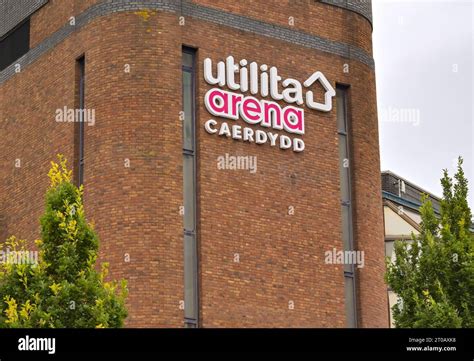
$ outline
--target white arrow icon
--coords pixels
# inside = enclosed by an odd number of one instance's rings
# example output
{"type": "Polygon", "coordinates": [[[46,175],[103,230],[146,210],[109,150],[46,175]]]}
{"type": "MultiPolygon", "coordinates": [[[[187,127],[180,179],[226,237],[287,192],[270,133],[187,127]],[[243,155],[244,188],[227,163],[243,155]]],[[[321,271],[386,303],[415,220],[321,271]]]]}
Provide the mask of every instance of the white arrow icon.
{"type": "Polygon", "coordinates": [[[308,91],[306,94],[306,103],[308,107],[314,109],[326,112],[332,111],[332,99],[336,94],[335,90],[327,79],[321,71],[317,71],[310,76],[304,83],[304,86],[308,88],[312,85],[318,80],[324,88],[326,92],[324,97],[325,99],[324,103],[319,103],[314,101],[314,95],[312,91],[308,91]]]}

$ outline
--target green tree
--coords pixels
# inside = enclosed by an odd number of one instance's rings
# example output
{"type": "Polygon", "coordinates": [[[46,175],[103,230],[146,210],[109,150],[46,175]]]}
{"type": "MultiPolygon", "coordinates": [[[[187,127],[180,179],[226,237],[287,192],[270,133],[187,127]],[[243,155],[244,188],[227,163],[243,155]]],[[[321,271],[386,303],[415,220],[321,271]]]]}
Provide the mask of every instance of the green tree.
{"type": "Polygon", "coordinates": [[[0,328],[30,327],[41,328],[87,328],[122,327],[127,314],[125,303],[127,292],[126,282],[106,282],[108,264],[104,262],[99,273],[95,268],[98,251],[98,238],[91,225],[86,222],[82,201],[83,187],[77,188],[71,181],[71,171],[67,169],[66,160],[59,154],[59,163],[51,162],[52,166],[48,174],[51,182],[46,195],[46,210],[41,219],[41,240],[34,241],[39,249],[37,262],[17,262],[27,260],[26,242],[12,237],[0,246],[3,251],[4,259],[0,264],[0,328]]]}
{"type": "Polygon", "coordinates": [[[421,230],[418,236],[412,235],[412,243],[397,241],[394,248],[395,262],[387,261],[386,281],[399,298],[397,303],[392,308],[396,327],[407,328],[460,328],[474,328],[474,237],[470,230],[471,212],[467,201],[468,185],[462,167],[462,158],[459,157],[457,171],[453,180],[445,169],[441,182],[443,189],[443,197],[441,201],[440,216],[436,216],[428,196],[424,195],[420,211],[422,221],[420,225],[421,230]]]}

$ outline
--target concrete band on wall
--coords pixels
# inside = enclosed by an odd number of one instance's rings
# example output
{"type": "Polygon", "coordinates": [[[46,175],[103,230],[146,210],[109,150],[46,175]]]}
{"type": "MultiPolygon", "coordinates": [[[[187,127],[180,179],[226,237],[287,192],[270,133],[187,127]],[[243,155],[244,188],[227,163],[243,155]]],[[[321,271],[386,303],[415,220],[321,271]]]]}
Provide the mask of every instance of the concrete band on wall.
{"type": "Polygon", "coordinates": [[[171,0],[144,0],[131,2],[127,0],[107,0],[94,5],[75,17],[75,26],[67,24],[44,40],[0,73],[0,85],[15,74],[15,64],[20,64],[22,68],[32,63],[43,54],[53,48],[72,33],[81,28],[94,19],[98,17],[114,13],[147,9],[172,12],[229,27],[273,38],[347,58],[359,61],[374,69],[374,58],[363,49],[341,42],[333,41],[303,32],[290,29],[250,18],[245,16],[233,14],[220,10],[211,8],[186,1],[179,2],[171,0]]]}
{"type": "Polygon", "coordinates": [[[372,11],[371,0],[321,0],[322,3],[324,3],[336,6],[352,11],[361,15],[367,19],[372,26],[372,11]]]}
{"type": "Polygon", "coordinates": [[[11,30],[48,2],[48,0],[0,0],[0,39],[11,30]]]}

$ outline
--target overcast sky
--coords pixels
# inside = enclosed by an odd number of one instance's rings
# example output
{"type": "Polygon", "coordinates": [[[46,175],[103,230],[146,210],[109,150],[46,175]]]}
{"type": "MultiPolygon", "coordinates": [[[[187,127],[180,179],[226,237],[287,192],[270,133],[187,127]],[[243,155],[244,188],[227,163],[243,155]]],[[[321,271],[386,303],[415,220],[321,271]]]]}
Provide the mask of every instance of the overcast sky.
{"type": "Polygon", "coordinates": [[[440,180],[443,168],[447,168],[451,174],[455,168],[455,160],[460,154],[464,159],[464,169],[469,180],[470,190],[469,200],[471,208],[474,208],[474,127],[473,56],[474,0],[433,0],[403,1],[373,0],[374,30],[373,34],[377,81],[377,89],[382,170],[390,170],[411,181],[436,195],[441,196],[440,180]]]}

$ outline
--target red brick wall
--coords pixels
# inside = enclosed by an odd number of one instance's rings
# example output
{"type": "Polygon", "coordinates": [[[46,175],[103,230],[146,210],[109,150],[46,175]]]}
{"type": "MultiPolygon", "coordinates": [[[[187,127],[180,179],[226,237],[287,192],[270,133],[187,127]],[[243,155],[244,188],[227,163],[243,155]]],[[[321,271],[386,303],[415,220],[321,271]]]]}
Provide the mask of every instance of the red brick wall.
{"type": "MultiPolygon", "coordinates": [[[[210,117],[201,101],[209,87],[202,78],[202,61],[206,56],[218,61],[230,55],[276,66],[283,77],[290,77],[303,81],[316,70],[321,70],[333,84],[339,82],[351,85],[351,104],[355,237],[359,249],[365,251],[365,267],[359,273],[359,314],[361,327],[387,327],[386,290],[383,281],[384,259],[374,70],[360,63],[288,43],[189,18],[184,26],[179,26],[177,13],[156,12],[147,19],[131,11],[102,17],[74,33],[50,52],[0,86],[0,127],[2,133],[0,167],[0,216],[5,217],[1,237],[13,234],[32,240],[39,235],[37,218],[42,214],[49,162],[58,151],[73,159],[73,124],[56,123],[54,117],[56,108],[74,107],[74,60],[86,53],[86,107],[96,110],[96,125],[85,127],[85,207],[88,218],[94,222],[101,241],[101,260],[110,262],[110,277],[128,279],[130,291],[128,327],[182,327],[183,312],[178,305],[183,298],[183,260],[182,219],[178,209],[182,205],[181,82],[181,45],[198,47],[198,159],[201,323],[206,327],[345,327],[343,266],[324,264],[324,251],[341,248],[338,154],[335,110],[327,114],[305,108],[305,151],[299,154],[264,145],[249,144],[207,134],[202,126],[210,117]],[[257,156],[258,173],[217,169],[217,157],[224,154],[257,156]],[[16,157],[22,160],[21,169],[13,167],[16,157]],[[343,73],[344,63],[350,64],[350,73],[343,73]],[[288,206],[295,207],[295,215],[288,215],[288,206]],[[131,168],[124,167],[124,159],[130,159],[131,168]],[[124,64],[130,64],[130,74],[124,72],[124,64]],[[241,257],[238,264],[233,259],[236,252],[241,257]],[[132,259],[127,263],[124,259],[126,252],[132,259]],[[290,301],[294,302],[294,310],[288,307],[290,301]]],[[[253,11],[249,4],[221,1],[218,7],[281,25],[290,16],[294,16],[297,28],[328,38],[371,49],[370,23],[359,16],[327,5],[276,1],[274,5],[253,11]]],[[[48,34],[45,16],[67,16],[63,6],[54,1],[36,14],[31,28],[39,34],[48,34]]],[[[215,7],[214,2],[199,0],[203,4],[215,7]]]]}
{"type": "Polygon", "coordinates": [[[258,5],[259,1],[251,0],[234,1],[232,0],[193,0],[193,2],[206,6],[223,10],[266,22],[270,22],[280,26],[298,30],[311,34],[319,36],[326,39],[348,43],[358,46],[370,53],[372,50],[372,40],[371,42],[372,29],[368,20],[361,16],[353,12],[334,6],[318,2],[317,0],[293,0],[267,2],[266,6],[258,5]],[[289,20],[293,20],[291,26],[289,20]]]}
{"type": "MultiPolygon", "coordinates": [[[[74,4],[78,2],[74,0],[49,0],[47,4],[38,11],[32,15],[30,24],[31,28],[30,35],[30,45],[32,48],[40,43],[47,37],[67,23],[70,23],[71,17],[72,17],[79,13],[74,11],[74,4]]],[[[98,2],[97,0],[93,2],[98,2]]]]}

